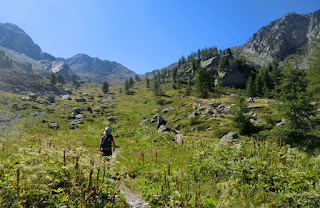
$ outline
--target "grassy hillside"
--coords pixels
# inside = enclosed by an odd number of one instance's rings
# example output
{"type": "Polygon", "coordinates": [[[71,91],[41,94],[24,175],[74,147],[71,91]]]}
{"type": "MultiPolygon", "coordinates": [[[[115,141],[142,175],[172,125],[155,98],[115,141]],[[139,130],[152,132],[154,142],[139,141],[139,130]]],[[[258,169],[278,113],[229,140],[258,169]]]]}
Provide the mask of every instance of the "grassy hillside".
{"type": "Polygon", "coordinates": [[[235,95],[241,90],[223,89],[220,97],[205,99],[198,99],[192,95],[187,97],[177,90],[169,92],[170,84],[168,79],[161,87],[168,89],[163,97],[155,97],[150,90],[146,89],[144,81],[136,82],[129,95],[119,94],[120,86],[112,86],[110,95],[103,95],[97,85],[91,84],[84,86],[72,96],[73,100],[63,100],[57,97],[55,104],[47,104],[43,98],[37,98],[38,102],[22,101],[18,95],[0,92],[0,111],[4,118],[11,118],[10,122],[2,122],[0,134],[1,204],[5,206],[36,206],[40,207],[57,206],[79,207],[83,205],[90,207],[112,206],[121,207],[125,206],[123,197],[119,193],[115,185],[108,181],[108,162],[99,156],[99,139],[105,126],[111,126],[116,144],[121,150],[112,166],[114,172],[126,186],[138,192],[154,207],[320,207],[320,186],[319,182],[320,168],[320,159],[317,148],[308,151],[286,144],[279,138],[272,136],[271,131],[281,119],[274,107],[273,100],[259,99],[247,104],[264,107],[250,109],[250,114],[255,117],[257,133],[250,136],[240,135],[233,145],[223,145],[219,143],[222,136],[231,131],[238,131],[233,126],[231,113],[235,95]],[[146,122],[140,123],[144,119],[150,119],[158,113],[166,120],[168,131],[158,133],[155,123],[146,122]],[[77,106],[84,115],[83,124],[77,124],[78,128],[70,129],[70,121],[78,119],[67,119],[75,111],[77,106]],[[202,116],[203,112],[210,107],[217,116],[202,116]],[[80,96],[86,98],[88,103],[78,103],[73,99],[80,96]],[[48,127],[51,122],[57,122],[61,128],[55,130],[48,127]],[[177,142],[176,133],[183,134],[183,139],[177,142]],[[188,118],[192,112],[199,112],[199,116],[188,118]],[[18,106],[17,111],[11,108],[15,102],[18,106]],[[30,114],[40,112],[36,118],[30,114]],[[88,99],[91,95],[95,100],[88,99]],[[169,108],[167,112],[162,111],[169,108]]]}

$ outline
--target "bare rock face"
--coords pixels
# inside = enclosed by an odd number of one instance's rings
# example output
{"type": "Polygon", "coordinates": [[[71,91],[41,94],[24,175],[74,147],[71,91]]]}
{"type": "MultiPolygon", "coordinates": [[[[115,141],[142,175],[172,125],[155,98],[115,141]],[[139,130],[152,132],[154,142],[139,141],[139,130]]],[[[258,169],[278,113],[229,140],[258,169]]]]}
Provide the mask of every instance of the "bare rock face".
{"type": "MultiPolygon", "coordinates": [[[[273,61],[279,62],[285,60],[290,54],[299,54],[308,53],[310,50],[312,39],[320,35],[320,10],[316,11],[316,12],[308,14],[302,14],[290,13],[281,18],[274,21],[262,28],[251,37],[248,42],[241,46],[242,51],[241,54],[245,56],[250,61],[261,66],[265,66],[269,64],[273,61]]],[[[307,67],[300,65],[301,69],[307,67]]]]}
{"type": "Polygon", "coordinates": [[[56,74],[60,74],[63,75],[66,80],[69,81],[71,80],[70,75],[71,72],[69,66],[65,62],[59,61],[53,61],[55,62],[51,62],[48,67],[47,70],[49,70],[56,74]]]}
{"type": "Polygon", "coordinates": [[[247,76],[243,73],[234,68],[227,68],[229,69],[225,69],[219,72],[219,75],[221,78],[223,86],[224,86],[233,87],[231,86],[238,87],[242,87],[246,85],[247,80],[247,76]]]}
{"type": "Polygon", "coordinates": [[[36,60],[46,59],[51,61],[55,60],[55,58],[49,54],[45,53],[42,52],[40,47],[36,44],[33,41],[23,30],[16,25],[14,24],[9,23],[1,24],[0,22],[0,46],[4,47],[25,55],[36,60]]]}
{"type": "Polygon", "coordinates": [[[236,132],[230,131],[230,132],[222,137],[220,141],[220,144],[225,145],[230,145],[234,143],[237,138],[239,138],[238,134],[236,132]]]}

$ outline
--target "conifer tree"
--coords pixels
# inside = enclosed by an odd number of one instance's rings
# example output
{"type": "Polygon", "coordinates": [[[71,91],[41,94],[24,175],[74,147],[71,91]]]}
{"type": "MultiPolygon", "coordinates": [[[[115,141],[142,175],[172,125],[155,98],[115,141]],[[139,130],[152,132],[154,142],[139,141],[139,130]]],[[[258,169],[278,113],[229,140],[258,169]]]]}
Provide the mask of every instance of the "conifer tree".
{"type": "Polygon", "coordinates": [[[212,92],[213,90],[213,78],[212,76],[207,70],[200,67],[197,71],[195,83],[195,87],[196,95],[201,98],[207,98],[209,94],[209,92],[212,92]]]}
{"type": "Polygon", "coordinates": [[[104,81],[102,84],[102,89],[103,93],[108,93],[109,91],[109,85],[107,81],[104,81]]]}
{"type": "Polygon", "coordinates": [[[49,74],[49,79],[52,85],[56,85],[57,80],[56,76],[52,71],[50,75],[49,74]]]}
{"type": "Polygon", "coordinates": [[[134,82],[132,77],[130,77],[129,80],[129,86],[131,89],[134,85],[134,82]]]}
{"type": "Polygon", "coordinates": [[[252,78],[252,76],[249,76],[249,78],[246,84],[246,92],[247,96],[251,97],[255,97],[256,95],[255,87],[255,83],[252,78]]]}
{"type": "Polygon", "coordinates": [[[128,79],[126,79],[124,83],[124,91],[125,95],[129,95],[130,91],[129,92],[130,86],[130,84],[128,79]]]}
{"type": "Polygon", "coordinates": [[[244,98],[241,94],[237,94],[237,95],[235,98],[235,107],[233,107],[231,112],[233,116],[232,118],[233,124],[234,127],[238,128],[241,134],[248,134],[252,133],[253,129],[253,126],[250,121],[250,117],[246,114],[248,111],[247,107],[247,103],[245,102],[244,98]]]}
{"type": "Polygon", "coordinates": [[[65,79],[63,75],[59,73],[57,76],[57,82],[61,84],[62,87],[66,82],[65,79]]]}
{"type": "Polygon", "coordinates": [[[283,134],[282,133],[282,137],[284,137],[291,142],[302,142],[302,140],[312,128],[311,116],[315,115],[315,110],[311,102],[311,97],[307,91],[307,81],[306,76],[304,71],[295,69],[293,65],[289,63],[282,71],[281,83],[278,89],[278,100],[282,101],[283,104],[279,105],[280,113],[281,111],[285,120],[285,127],[281,129],[283,134]]]}
{"type": "Polygon", "coordinates": [[[177,80],[177,88],[179,91],[180,93],[181,91],[180,92],[181,88],[181,79],[180,76],[177,80]]]}
{"type": "Polygon", "coordinates": [[[146,77],[146,88],[149,89],[150,87],[150,79],[149,81],[148,77],[146,77]]]}
{"type": "Polygon", "coordinates": [[[184,94],[185,96],[189,96],[191,93],[191,81],[190,77],[188,77],[188,81],[186,86],[184,94]]]}

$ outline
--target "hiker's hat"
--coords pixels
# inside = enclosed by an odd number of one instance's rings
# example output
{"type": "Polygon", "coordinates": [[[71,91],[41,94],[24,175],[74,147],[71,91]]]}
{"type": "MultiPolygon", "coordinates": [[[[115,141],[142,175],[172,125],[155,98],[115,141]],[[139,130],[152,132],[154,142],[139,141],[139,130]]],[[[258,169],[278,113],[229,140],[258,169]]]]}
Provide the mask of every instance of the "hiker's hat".
{"type": "Polygon", "coordinates": [[[110,127],[106,127],[103,132],[105,134],[103,135],[110,134],[112,133],[112,129],[110,127]]]}

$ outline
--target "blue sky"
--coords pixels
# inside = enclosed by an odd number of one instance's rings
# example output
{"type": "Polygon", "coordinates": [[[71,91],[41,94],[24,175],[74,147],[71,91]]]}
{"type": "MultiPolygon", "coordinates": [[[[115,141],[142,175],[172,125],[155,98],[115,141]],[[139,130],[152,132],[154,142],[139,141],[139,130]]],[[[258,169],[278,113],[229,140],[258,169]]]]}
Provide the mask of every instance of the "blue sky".
{"type": "Polygon", "coordinates": [[[164,67],[176,61],[183,55],[187,56],[191,52],[204,47],[216,46],[220,49],[243,44],[259,29],[274,20],[281,17],[290,12],[294,12],[303,14],[313,12],[320,8],[320,0],[197,0],[69,0],[0,0],[0,23],[8,22],[16,24],[32,37],[34,42],[40,46],[42,50],[58,57],[68,58],[78,53],[85,53],[91,56],[118,62],[139,74],[164,67]]]}

